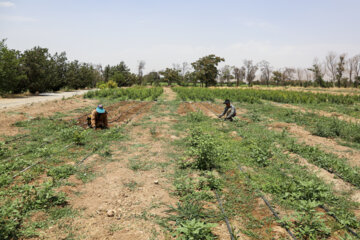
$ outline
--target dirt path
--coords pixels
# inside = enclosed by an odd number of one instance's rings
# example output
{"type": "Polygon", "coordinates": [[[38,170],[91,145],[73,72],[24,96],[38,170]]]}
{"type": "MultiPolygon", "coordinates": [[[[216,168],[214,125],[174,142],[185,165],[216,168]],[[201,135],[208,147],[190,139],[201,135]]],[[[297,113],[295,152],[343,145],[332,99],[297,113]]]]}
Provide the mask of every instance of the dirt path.
{"type": "Polygon", "coordinates": [[[79,90],[77,91],[68,92],[56,93],[43,93],[37,96],[26,97],[20,98],[0,98],[0,109],[11,109],[22,106],[26,105],[30,105],[36,103],[45,102],[49,101],[60,100],[64,98],[67,98],[72,97],[78,95],[82,95],[90,90],[79,90]]]}
{"type": "Polygon", "coordinates": [[[164,92],[164,97],[166,101],[172,101],[176,100],[177,94],[169,87],[165,87],[163,88],[164,92]]]}
{"type": "Polygon", "coordinates": [[[341,114],[333,112],[328,112],[320,110],[313,110],[307,109],[302,107],[289,104],[279,103],[274,102],[270,102],[272,105],[280,107],[289,109],[296,110],[303,113],[308,113],[306,112],[314,113],[320,116],[331,117],[335,117],[341,120],[354,123],[360,123],[360,119],[356,118],[343,114],[341,114]]]}
{"type": "Polygon", "coordinates": [[[12,136],[20,133],[24,130],[13,125],[15,122],[27,120],[36,117],[46,117],[51,116],[58,112],[60,113],[65,112],[75,112],[71,115],[76,116],[76,110],[81,108],[93,106],[95,107],[97,103],[97,100],[84,99],[82,96],[77,96],[67,99],[61,100],[49,101],[45,103],[43,102],[33,103],[29,106],[11,107],[11,109],[3,110],[0,111],[0,135],[12,136]]]}
{"type": "Polygon", "coordinates": [[[323,151],[329,153],[335,154],[341,158],[347,159],[349,164],[353,166],[360,166],[360,151],[344,146],[340,145],[335,141],[331,139],[312,135],[311,133],[307,131],[303,128],[295,124],[280,122],[275,122],[268,125],[269,129],[272,129],[281,131],[285,129],[290,133],[294,135],[298,140],[305,143],[306,145],[318,147],[323,151]]]}

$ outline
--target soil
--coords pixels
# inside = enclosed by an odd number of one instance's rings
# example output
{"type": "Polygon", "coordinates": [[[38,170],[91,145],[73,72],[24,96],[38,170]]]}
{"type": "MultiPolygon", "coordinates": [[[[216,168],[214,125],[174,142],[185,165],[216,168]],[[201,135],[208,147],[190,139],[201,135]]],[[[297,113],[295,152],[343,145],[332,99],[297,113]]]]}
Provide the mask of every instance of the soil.
{"type": "Polygon", "coordinates": [[[289,104],[285,104],[281,103],[271,102],[271,104],[277,106],[285,108],[299,111],[303,113],[305,113],[309,112],[314,113],[320,116],[331,117],[335,117],[341,120],[353,123],[360,123],[360,119],[349,116],[344,114],[340,114],[335,112],[328,112],[320,110],[310,110],[302,107],[289,104]]]}
{"type": "Polygon", "coordinates": [[[183,116],[187,114],[189,112],[193,112],[195,111],[191,104],[187,102],[182,102],[184,103],[180,103],[178,110],[177,109],[178,114],[183,116]]]}
{"type": "MultiPolygon", "coordinates": [[[[93,172],[100,176],[88,183],[65,187],[70,199],[69,204],[72,208],[81,210],[81,215],[70,219],[66,224],[71,228],[72,236],[86,236],[86,239],[174,239],[156,223],[156,218],[168,216],[169,205],[176,206],[178,199],[169,194],[173,188],[171,176],[173,172],[173,161],[168,153],[173,152],[170,143],[179,137],[173,135],[171,126],[175,122],[167,108],[160,112],[169,114],[168,116],[154,116],[149,110],[154,103],[131,103],[123,108],[133,107],[133,109],[142,108],[142,112],[138,110],[133,111],[136,116],[131,115],[133,124],[128,124],[126,128],[130,139],[118,145],[112,145],[112,162],[103,162],[95,159],[96,163],[93,172]],[[156,134],[152,133],[146,123],[156,124],[156,134]],[[131,166],[136,161],[143,167],[138,170],[132,170],[131,166]],[[143,125],[141,121],[145,121],[143,125]]],[[[68,231],[64,231],[63,226],[59,224],[43,233],[46,239],[65,239],[68,231]]],[[[214,230],[220,239],[226,239],[230,238],[229,234],[224,223],[220,223],[214,230]]],[[[121,107],[113,106],[116,111],[123,111],[121,107]]],[[[84,164],[89,164],[88,160],[84,164]]]]}
{"type": "Polygon", "coordinates": [[[311,133],[307,131],[303,128],[295,124],[280,122],[275,122],[268,125],[269,129],[272,129],[280,131],[284,129],[295,136],[300,141],[305,143],[306,145],[319,147],[322,151],[334,154],[341,158],[347,159],[349,164],[352,166],[356,166],[360,167],[360,151],[344,146],[338,144],[335,140],[327,138],[312,135],[311,133]]]}
{"type": "MultiPolygon", "coordinates": [[[[105,108],[108,113],[108,119],[109,127],[115,126],[121,124],[125,122],[127,123],[142,112],[147,110],[151,107],[153,103],[151,102],[145,102],[127,101],[123,101],[118,103],[105,107],[105,108]]],[[[82,127],[87,128],[87,120],[88,114],[84,115],[81,115],[81,116],[77,118],[77,124],[82,127]]]]}
{"type": "Polygon", "coordinates": [[[176,100],[177,94],[169,87],[165,87],[163,88],[165,99],[165,100],[169,101],[173,101],[176,100]]]}
{"type": "MultiPolygon", "coordinates": [[[[76,109],[82,108],[90,106],[96,106],[97,102],[96,100],[84,99],[80,95],[72,98],[63,100],[58,100],[39,103],[33,103],[29,106],[13,107],[0,111],[0,135],[13,136],[26,131],[13,125],[15,122],[26,120],[37,117],[48,117],[53,115],[58,112],[70,112],[76,109]]],[[[74,113],[70,115],[77,115],[74,113]]]]}

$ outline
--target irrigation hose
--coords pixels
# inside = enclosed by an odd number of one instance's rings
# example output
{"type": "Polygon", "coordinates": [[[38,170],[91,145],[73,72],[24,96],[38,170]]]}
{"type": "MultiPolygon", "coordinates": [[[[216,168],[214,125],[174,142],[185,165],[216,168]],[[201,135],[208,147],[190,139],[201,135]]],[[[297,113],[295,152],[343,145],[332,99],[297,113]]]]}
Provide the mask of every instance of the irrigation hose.
{"type": "MultiPolygon", "coordinates": [[[[29,166],[19,172],[12,177],[13,179],[20,175],[22,173],[33,167],[42,162],[46,160],[45,159],[41,159],[43,160],[40,160],[29,166]]],[[[60,152],[63,151],[75,143],[72,143],[68,145],[63,148],[60,152]]]]}
{"type": "Polygon", "coordinates": [[[10,140],[8,140],[3,143],[8,144],[10,143],[18,140],[29,136],[31,135],[27,134],[26,135],[20,136],[10,140]]]}
{"type": "MultiPolygon", "coordinates": [[[[270,210],[277,220],[282,220],[273,208],[269,202],[259,189],[255,188],[255,190],[259,195],[265,203],[266,205],[270,210]]],[[[287,232],[291,237],[293,240],[297,240],[297,238],[295,236],[287,226],[283,224],[280,225],[287,231],[287,232]]],[[[251,181],[251,180],[246,173],[241,167],[240,164],[238,167],[241,172],[244,173],[245,176],[250,183],[251,181]]]]}
{"type": "Polygon", "coordinates": [[[232,230],[230,223],[227,216],[226,216],[223,206],[221,199],[219,196],[218,192],[215,190],[216,197],[219,205],[220,211],[221,209],[222,214],[224,217],[225,222],[231,238],[231,240],[236,240],[236,238],[233,233],[232,230]]]}
{"type": "MultiPolygon", "coordinates": [[[[339,223],[341,224],[340,220],[337,217],[334,213],[331,213],[331,211],[323,205],[321,206],[319,206],[323,209],[324,209],[327,214],[332,217],[339,223]]],[[[359,239],[360,239],[360,236],[352,229],[346,225],[344,225],[347,231],[349,232],[354,236],[359,239]]]]}

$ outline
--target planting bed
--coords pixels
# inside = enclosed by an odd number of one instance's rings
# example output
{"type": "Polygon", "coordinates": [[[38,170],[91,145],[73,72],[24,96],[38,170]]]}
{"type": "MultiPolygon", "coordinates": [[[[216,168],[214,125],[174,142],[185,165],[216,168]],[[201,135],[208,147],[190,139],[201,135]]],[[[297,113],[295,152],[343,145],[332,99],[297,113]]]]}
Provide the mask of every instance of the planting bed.
{"type": "Polygon", "coordinates": [[[81,115],[74,119],[74,115],[63,113],[16,123],[17,127],[30,134],[8,137],[0,146],[1,176],[0,196],[1,204],[0,237],[4,239],[28,238],[35,239],[70,239],[74,238],[97,239],[333,239],[357,239],[360,231],[360,170],[357,159],[359,147],[356,123],[273,105],[267,101],[289,102],[301,105],[322,102],[326,105],[326,98],[334,104],[338,101],[354,109],[359,97],[355,95],[330,97],[326,94],[307,93],[308,101],[298,92],[293,93],[251,89],[207,89],[175,88],[177,95],[170,89],[131,88],[127,90],[103,90],[86,95],[102,102],[109,113],[110,130],[101,131],[87,130],[86,113],[90,113],[96,104],[80,109],[81,115]],[[224,109],[223,98],[230,98],[237,109],[237,116],[233,123],[216,118],[224,109]],[[143,99],[152,100],[159,97],[159,101],[133,101],[143,99]],[[195,102],[183,102],[178,100],[190,100],[195,102]]]}

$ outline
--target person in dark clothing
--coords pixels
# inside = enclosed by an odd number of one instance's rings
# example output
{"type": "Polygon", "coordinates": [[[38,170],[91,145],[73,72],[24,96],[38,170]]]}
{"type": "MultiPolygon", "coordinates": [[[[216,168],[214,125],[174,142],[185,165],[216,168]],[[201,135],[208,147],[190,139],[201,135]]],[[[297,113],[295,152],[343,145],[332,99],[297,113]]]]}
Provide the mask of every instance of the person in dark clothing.
{"type": "Polygon", "coordinates": [[[226,99],[223,104],[225,104],[226,105],[223,113],[217,117],[222,118],[225,114],[226,116],[224,120],[226,120],[233,121],[233,117],[237,116],[236,115],[236,111],[235,107],[231,104],[229,99],[226,99]]]}
{"type": "Polygon", "coordinates": [[[108,121],[107,114],[108,114],[104,108],[103,109],[103,105],[99,105],[88,117],[88,123],[89,127],[96,129],[99,128],[103,129],[107,129],[108,127],[108,121]]]}

